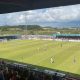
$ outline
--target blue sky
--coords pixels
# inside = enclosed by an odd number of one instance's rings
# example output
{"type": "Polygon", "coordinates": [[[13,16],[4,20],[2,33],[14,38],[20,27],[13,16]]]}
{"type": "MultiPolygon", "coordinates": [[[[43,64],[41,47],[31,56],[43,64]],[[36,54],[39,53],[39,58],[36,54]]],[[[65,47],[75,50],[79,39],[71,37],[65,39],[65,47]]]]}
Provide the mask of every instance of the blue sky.
{"type": "Polygon", "coordinates": [[[69,27],[67,26],[80,26],[80,4],[76,5],[66,6],[61,7],[49,8],[34,10],[27,11],[12,13],[4,14],[0,14],[0,25],[17,25],[32,24],[36,24],[34,25],[38,24],[44,26],[53,26],[51,27],[61,26],[65,27],[65,26],[69,27]]]}

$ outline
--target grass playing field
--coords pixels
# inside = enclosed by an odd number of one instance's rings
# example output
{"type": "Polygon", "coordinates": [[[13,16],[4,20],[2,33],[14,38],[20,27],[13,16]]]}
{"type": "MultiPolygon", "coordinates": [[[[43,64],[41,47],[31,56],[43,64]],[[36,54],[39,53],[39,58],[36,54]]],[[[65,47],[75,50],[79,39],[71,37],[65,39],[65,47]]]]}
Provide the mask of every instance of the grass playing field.
{"type": "Polygon", "coordinates": [[[80,74],[80,43],[78,42],[60,42],[56,41],[42,40],[11,40],[13,41],[4,42],[0,42],[0,58],[4,58],[17,61],[21,62],[28,63],[32,64],[46,67],[54,69],[63,70],[61,71],[66,71],[78,74],[80,74]],[[50,62],[51,58],[52,57],[54,61],[54,63],[52,63],[50,62]]]}

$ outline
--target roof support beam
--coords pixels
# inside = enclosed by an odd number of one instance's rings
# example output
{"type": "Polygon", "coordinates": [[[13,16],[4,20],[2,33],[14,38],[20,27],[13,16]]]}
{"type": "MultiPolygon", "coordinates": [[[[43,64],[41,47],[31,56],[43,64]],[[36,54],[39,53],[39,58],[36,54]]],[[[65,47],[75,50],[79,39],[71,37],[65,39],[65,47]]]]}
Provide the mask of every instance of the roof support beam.
{"type": "Polygon", "coordinates": [[[80,0],[0,0],[0,14],[3,13],[15,12],[20,11],[24,11],[36,9],[39,9],[53,7],[64,6],[69,5],[80,4],[80,0]]]}

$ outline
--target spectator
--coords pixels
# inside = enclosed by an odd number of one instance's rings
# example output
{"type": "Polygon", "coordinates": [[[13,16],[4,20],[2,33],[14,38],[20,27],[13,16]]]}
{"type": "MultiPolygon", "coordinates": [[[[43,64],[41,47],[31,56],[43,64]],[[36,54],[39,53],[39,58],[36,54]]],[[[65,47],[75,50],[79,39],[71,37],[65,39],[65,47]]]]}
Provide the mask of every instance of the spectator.
{"type": "Polygon", "coordinates": [[[0,70],[0,80],[5,80],[3,72],[3,70],[0,70]]]}

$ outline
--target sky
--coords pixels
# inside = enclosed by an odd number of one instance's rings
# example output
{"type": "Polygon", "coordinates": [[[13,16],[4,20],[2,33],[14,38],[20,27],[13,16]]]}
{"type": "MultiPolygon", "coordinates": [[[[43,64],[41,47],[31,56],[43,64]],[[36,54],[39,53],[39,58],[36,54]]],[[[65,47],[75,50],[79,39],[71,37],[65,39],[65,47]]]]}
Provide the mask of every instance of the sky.
{"type": "Polygon", "coordinates": [[[57,26],[66,27],[71,27],[69,26],[73,27],[77,26],[76,27],[80,26],[80,4],[76,5],[65,6],[48,8],[34,10],[19,12],[4,14],[0,14],[0,26],[7,25],[26,25],[24,24],[29,25],[37,25],[46,26],[59,27],[57,26]]]}

